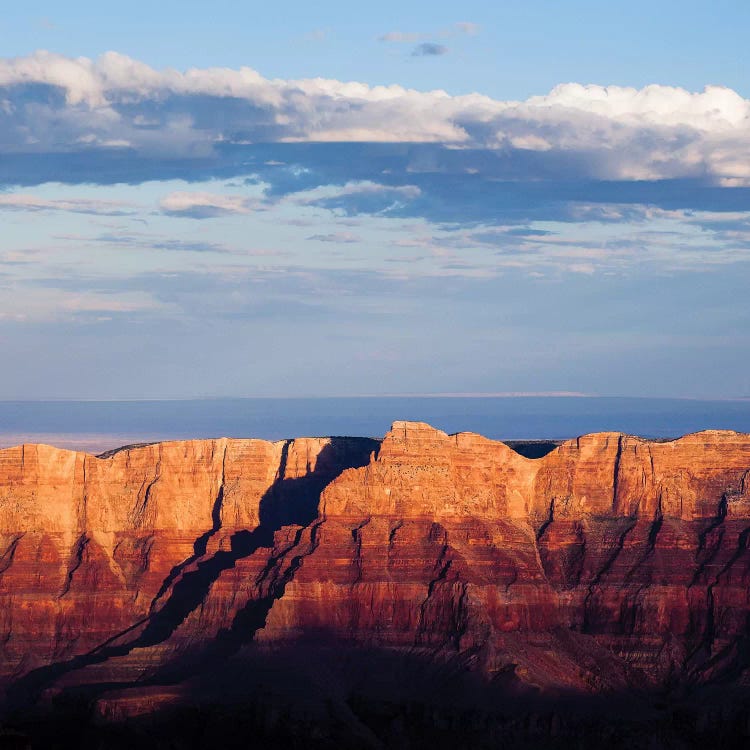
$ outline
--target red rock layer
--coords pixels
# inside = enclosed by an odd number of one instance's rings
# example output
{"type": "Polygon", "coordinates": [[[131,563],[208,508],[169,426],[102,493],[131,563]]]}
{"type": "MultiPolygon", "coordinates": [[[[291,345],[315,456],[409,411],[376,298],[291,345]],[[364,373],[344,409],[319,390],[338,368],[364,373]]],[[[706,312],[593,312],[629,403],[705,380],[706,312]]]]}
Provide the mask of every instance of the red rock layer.
{"type": "Polygon", "coordinates": [[[472,434],[447,435],[422,423],[396,423],[379,447],[372,441],[300,440],[284,443],[221,440],[163,444],[121,451],[104,460],[36,445],[0,452],[0,639],[4,676],[17,678],[43,664],[63,665],[55,673],[37,670],[34,688],[150,677],[156,680],[178,664],[199,664],[203,652],[230,654],[250,641],[273,645],[305,638],[428,652],[463,652],[488,674],[513,672],[519,681],[545,688],[573,688],[586,691],[679,680],[743,679],[750,608],[750,435],[708,431],[661,444],[609,432],[571,440],[541,459],[525,459],[503,444],[472,434]]]}

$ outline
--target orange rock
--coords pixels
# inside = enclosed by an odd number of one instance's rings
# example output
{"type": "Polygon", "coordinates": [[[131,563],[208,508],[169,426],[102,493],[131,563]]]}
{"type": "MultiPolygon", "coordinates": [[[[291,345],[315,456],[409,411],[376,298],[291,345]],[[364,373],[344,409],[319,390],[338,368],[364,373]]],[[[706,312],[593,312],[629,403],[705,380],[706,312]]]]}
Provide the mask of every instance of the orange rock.
{"type": "Polygon", "coordinates": [[[504,444],[468,432],[450,436],[423,423],[397,422],[383,440],[315,438],[273,443],[257,440],[184,441],[123,449],[101,458],[38,445],[0,451],[0,674],[14,695],[34,699],[42,690],[86,683],[130,682],[172,668],[172,684],[200,667],[201,653],[226,656],[252,641],[269,645],[307,639],[403,649],[478,654],[476,665],[490,675],[512,667],[518,679],[536,687],[592,691],[626,685],[628,680],[713,679],[738,671],[736,658],[750,612],[750,435],[711,430],[668,442],[651,442],[611,432],[572,439],[539,460],[523,458],[504,444]]]}

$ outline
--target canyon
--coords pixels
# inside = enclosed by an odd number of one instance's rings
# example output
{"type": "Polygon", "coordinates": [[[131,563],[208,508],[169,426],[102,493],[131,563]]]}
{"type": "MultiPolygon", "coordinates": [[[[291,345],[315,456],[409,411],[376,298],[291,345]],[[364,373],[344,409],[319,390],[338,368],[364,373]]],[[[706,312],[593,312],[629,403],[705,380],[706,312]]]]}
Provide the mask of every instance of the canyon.
{"type": "Polygon", "coordinates": [[[275,746],[334,747],[568,747],[573,737],[580,747],[690,747],[696,741],[738,743],[750,736],[750,434],[709,430],[663,442],[616,433],[582,435],[529,459],[509,445],[471,433],[447,434],[421,422],[396,422],[383,439],[329,437],[270,442],[248,439],[192,440],[124,447],[99,456],[31,444],[0,451],[0,746],[101,747],[275,746]]]}

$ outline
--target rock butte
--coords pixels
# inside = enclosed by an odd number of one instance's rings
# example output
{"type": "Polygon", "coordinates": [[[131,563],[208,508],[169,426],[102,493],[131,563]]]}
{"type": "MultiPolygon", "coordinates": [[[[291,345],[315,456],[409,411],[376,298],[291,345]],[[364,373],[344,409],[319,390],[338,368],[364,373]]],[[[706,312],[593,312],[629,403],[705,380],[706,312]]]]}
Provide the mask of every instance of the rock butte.
{"type": "Polygon", "coordinates": [[[101,721],[132,717],[184,701],[208,666],[230,665],[243,654],[324,647],[369,649],[435,663],[458,657],[465,671],[512,686],[514,694],[586,694],[750,684],[750,434],[708,430],[668,442],[652,442],[616,433],[599,433],[571,440],[539,459],[526,459],[504,444],[470,433],[448,435],[423,423],[396,422],[382,441],[359,438],[303,438],[280,442],[226,439],[174,442],[124,448],[99,457],[34,444],[0,451],[0,676],[7,716],[83,688],[101,721]]]}

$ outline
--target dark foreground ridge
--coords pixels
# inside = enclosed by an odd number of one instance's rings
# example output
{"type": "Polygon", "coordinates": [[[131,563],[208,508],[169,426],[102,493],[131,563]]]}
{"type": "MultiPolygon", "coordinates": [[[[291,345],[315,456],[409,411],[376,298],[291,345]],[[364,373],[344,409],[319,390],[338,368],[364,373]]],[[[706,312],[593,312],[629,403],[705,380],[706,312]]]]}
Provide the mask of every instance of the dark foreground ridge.
{"type": "MultiPolygon", "coordinates": [[[[496,748],[558,750],[570,748],[628,750],[635,748],[745,747],[750,696],[747,691],[720,691],[678,696],[654,692],[624,691],[584,696],[574,691],[548,696],[524,689],[509,672],[488,680],[478,675],[465,656],[440,657],[336,643],[330,634],[318,633],[315,639],[271,650],[252,648],[198,671],[191,665],[192,677],[176,686],[150,682],[137,688],[142,701],[154,700],[154,709],[130,718],[92,709],[92,694],[84,690],[68,691],[32,720],[16,722],[5,731],[26,739],[27,745],[0,740],[0,747],[80,748],[84,750],[139,748],[146,750],[226,748],[230,749],[287,747],[320,750],[381,750],[385,748],[423,750],[490,750],[496,748]]],[[[133,690],[112,686],[104,700],[116,702],[133,690]]]]}

